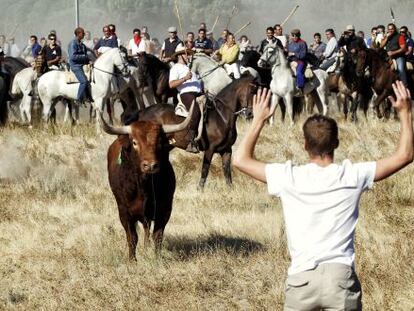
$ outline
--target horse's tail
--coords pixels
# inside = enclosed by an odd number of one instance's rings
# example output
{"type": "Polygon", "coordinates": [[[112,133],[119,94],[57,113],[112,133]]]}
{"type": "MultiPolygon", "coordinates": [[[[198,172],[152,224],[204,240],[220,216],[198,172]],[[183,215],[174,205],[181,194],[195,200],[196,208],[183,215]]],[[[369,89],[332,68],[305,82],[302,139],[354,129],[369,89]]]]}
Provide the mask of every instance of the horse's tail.
{"type": "Polygon", "coordinates": [[[8,114],[7,99],[7,88],[5,80],[1,77],[0,78],[0,126],[4,126],[6,123],[8,119],[8,114]]]}

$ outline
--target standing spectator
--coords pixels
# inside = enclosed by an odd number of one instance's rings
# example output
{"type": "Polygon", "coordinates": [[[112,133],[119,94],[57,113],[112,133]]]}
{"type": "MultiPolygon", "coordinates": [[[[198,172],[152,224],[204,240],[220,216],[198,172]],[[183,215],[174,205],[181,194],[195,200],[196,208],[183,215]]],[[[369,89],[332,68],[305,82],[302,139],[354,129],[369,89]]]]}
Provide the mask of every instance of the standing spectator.
{"type": "Polygon", "coordinates": [[[146,33],[147,34],[148,34],[149,41],[151,39],[148,29],[148,27],[147,26],[143,26],[141,29],[141,36],[144,37],[146,33]]]}
{"type": "Polygon", "coordinates": [[[314,36],[314,42],[310,44],[310,48],[309,52],[315,55],[318,59],[322,59],[323,57],[323,53],[324,53],[326,48],[326,44],[322,42],[320,33],[315,33],[314,36]]]}
{"type": "Polygon", "coordinates": [[[45,37],[41,37],[39,43],[42,49],[46,47],[47,43],[47,41],[45,37]]]}
{"type": "Polygon", "coordinates": [[[6,39],[5,35],[0,35],[0,48],[2,49],[2,53],[6,56],[9,56],[10,51],[9,50],[9,45],[6,41],[6,39]]]}
{"type": "Polygon", "coordinates": [[[83,43],[89,50],[93,50],[93,49],[95,45],[91,37],[91,32],[89,31],[85,31],[85,36],[83,42],[83,43]]]}
{"type": "Polygon", "coordinates": [[[354,163],[347,159],[340,164],[334,163],[334,154],[340,142],[338,135],[338,126],[334,119],[320,115],[315,115],[308,118],[303,126],[304,140],[304,148],[309,158],[308,163],[304,165],[294,165],[290,160],[285,163],[268,164],[255,158],[254,154],[258,139],[267,119],[272,116],[277,105],[270,108],[271,93],[259,90],[253,101],[253,120],[247,132],[241,141],[233,157],[233,166],[254,179],[267,184],[269,195],[280,198],[283,211],[287,241],[291,262],[287,272],[287,279],[285,285],[285,303],[284,310],[362,310],[362,295],[361,286],[355,271],[355,230],[357,225],[360,199],[363,192],[372,188],[374,183],[389,177],[413,162],[413,131],[410,93],[399,81],[393,86],[396,99],[388,98],[398,113],[401,127],[398,146],[392,155],[377,161],[354,163]]]}
{"type": "Polygon", "coordinates": [[[9,56],[14,57],[19,57],[21,52],[19,48],[15,42],[15,38],[14,37],[10,37],[8,41],[9,51],[9,56]]]}
{"type": "Polygon", "coordinates": [[[281,25],[280,24],[276,24],[274,27],[274,35],[281,43],[285,51],[287,50],[288,42],[288,36],[283,34],[283,29],[281,25]]]}

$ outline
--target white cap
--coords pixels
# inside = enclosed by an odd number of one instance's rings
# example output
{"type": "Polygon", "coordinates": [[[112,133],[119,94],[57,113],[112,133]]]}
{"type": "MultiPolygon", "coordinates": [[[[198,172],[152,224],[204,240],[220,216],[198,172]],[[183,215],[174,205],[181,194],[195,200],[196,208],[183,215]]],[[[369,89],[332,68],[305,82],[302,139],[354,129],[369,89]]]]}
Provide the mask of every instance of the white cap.
{"type": "Polygon", "coordinates": [[[355,29],[354,25],[347,25],[346,28],[347,31],[355,31],[355,29]]]}
{"type": "Polygon", "coordinates": [[[168,28],[168,32],[170,33],[175,32],[177,32],[177,28],[173,26],[172,26],[168,28]]]}

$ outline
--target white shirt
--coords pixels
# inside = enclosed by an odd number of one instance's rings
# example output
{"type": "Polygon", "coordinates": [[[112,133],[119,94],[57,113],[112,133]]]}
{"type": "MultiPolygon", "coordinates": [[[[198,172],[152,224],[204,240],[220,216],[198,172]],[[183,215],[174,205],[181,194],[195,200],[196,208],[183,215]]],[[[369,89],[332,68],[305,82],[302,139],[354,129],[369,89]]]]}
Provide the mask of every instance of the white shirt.
{"type": "MultiPolygon", "coordinates": [[[[201,84],[199,80],[197,79],[196,75],[193,71],[192,74],[192,79],[188,80],[179,86],[177,88],[178,92],[181,94],[192,92],[201,93],[201,84]]],[[[170,70],[169,81],[170,82],[184,78],[186,76],[190,69],[185,65],[180,63],[175,63],[170,70]]]]}
{"type": "Polygon", "coordinates": [[[276,38],[280,40],[284,48],[286,48],[287,47],[288,39],[286,35],[282,35],[280,36],[276,36],[276,38]]]}
{"type": "Polygon", "coordinates": [[[129,42],[128,46],[128,50],[131,50],[132,55],[135,55],[139,53],[144,52],[146,51],[145,47],[145,43],[143,39],[142,38],[138,46],[135,43],[134,38],[132,38],[129,42]]]}
{"type": "Polygon", "coordinates": [[[341,263],[353,267],[355,257],[353,240],[358,216],[358,206],[362,192],[372,187],[376,168],[376,162],[369,162],[353,164],[346,159],[341,165],[333,164],[326,167],[321,167],[313,163],[294,167],[290,160],[284,164],[268,164],[265,168],[269,194],[281,198],[287,235],[288,246],[291,257],[291,264],[288,270],[289,275],[315,268],[322,263],[341,263]]]}
{"type": "Polygon", "coordinates": [[[327,45],[323,55],[326,59],[331,59],[336,57],[337,55],[337,41],[336,37],[331,37],[327,43],[327,45]]]}

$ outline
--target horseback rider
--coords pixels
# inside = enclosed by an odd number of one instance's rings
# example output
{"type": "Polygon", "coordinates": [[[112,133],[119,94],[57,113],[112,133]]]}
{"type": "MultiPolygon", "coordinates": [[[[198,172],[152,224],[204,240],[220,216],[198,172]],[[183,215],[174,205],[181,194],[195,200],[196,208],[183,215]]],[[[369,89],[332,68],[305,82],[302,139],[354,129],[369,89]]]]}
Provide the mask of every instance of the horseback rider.
{"type": "Polygon", "coordinates": [[[44,54],[46,63],[49,70],[53,70],[60,69],[60,65],[62,61],[62,54],[61,47],[57,44],[56,37],[54,34],[49,34],[48,39],[49,43],[44,49],[44,54]]]}
{"type": "Polygon", "coordinates": [[[355,53],[357,51],[362,49],[362,50],[366,49],[366,45],[364,41],[361,37],[355,35],[355,27],[352,25],[347,25],[346,28],[338,42],[338,47],[340,48],[344,46],[345,46],[347,52],[355,53]]]}
{"type": "Polygon", "coordinates": [[[134,57],[134,58],[138,57],[138,54],[144,52],[145,52],[145,43],[141,35],[141,33],[140,29],[136,28],[133,31],[133,38],[129,41],[128,48],[128,53],[129,55],[134,57]]]}
{"type": "Polygon", "coordinates": [[[414,53],[413,55],[414,49],[414,41],[411,37],[411,34],[407,26],[403,26],[401,27],[400,28],[400,34],[404,35],[406,42],[406,44],[407,50],[405,54],[406,60],[412,63],[413,63],[414,59],[414,53]]]}
{"type": "Polygon", "coordinates": [[[320,66],[321,69],[326,70],[334,64],[336,60],[337,52],[338,45],[336,37],[333,29],[329,28],[325,32],[326,37],[328,41],[325,50],[322,55],[323,61],[321,65],[320,66]]]}
{"type": "Polygon", "coordinates": [[[194,42],[194,46],[196,53],[205,53],[206,55],[210,55],[213,51],[213,45],[211,41],[206,37],[206,29],[202,28],[200,28],[198,32],[198,37],[194,42]]]}
{"type": "Polygon", "coordinates": [[[274,44],[274,43],[283,50],[284,50],[284,46],[283,46],[281,41],[274,36],[274,31],[273,27],[268,27],[266,30],[266,39],[262,40],[260,44],[259,53],[262,54],[263,54],[265,47],[270,43],[274,44]]]}
{"type": "Polygon", "coordinates": [[[221,56],[220,65],[223,65],[229,75],[232,75],[236,79],[240,78],[240,71],[238,63],[239,54],[240,50],[238,45],[236,43],[234,35],[230,32],[227,36],[226,43],[222,46],[218,52],[221,56]]]}
{"type": "Polygon", "coordinates": [[[104,53],[105,52],[113,48],[117,48],[118,46],[118,40],[115,34],[112,34],[111,30],[110,30],[109,26],[104,26],[103,29],[104,36],[101,38],[99,40],[95,46],[94,51],[97,57],[104,53]]]}
{"type": "MultiPolygon", "coordinates": [[[[192,72],[188,66],[189,62],[188,55],[194,53],[192,50],[187,50],[181,45],[177,50],[170,58],[176,63],[171,67],[169,77],[169,85],[171,89],[177,88],[182,102],[188,111],[189,111],[193,102],[202,92],[202,88],[200,80],[197,79],[196,74],[192,72]]],[[[189,141],[186,151],[194,153],[198,153],[199,151],[197,143],[195,141],[197,128],[198,126],[201,113],[198,105],[195,105],[189,128],[187,136],[189,141]]]]}
{"type": "Polygon", "coordinates": [[[274,27],[274,34],[275,38],[277,38],[281,43],[283,47],[284,51],[288,50],[287,49],[288,41],[288,36],[284,34],[283,33],[283,29],[281,25],[280,24],[276,24],[274,27]]]}
{"type": "Polygon", "coordinates": [[[168,63],[173,60],[171,59],[172,55],[179,49],[184,48],[184,45],[182,41],[178,38],[177,33],[177,28],[175,27],[169,27],[168,30],[169,34],[169,38],[165,39],[161,49],[160,57],[162,61],[168,63]]]}
{"type": "Polygon", "coordinates": [[[88,101],[93,102],[90,89],[90,84],[83,70],[83,66],[90,63],[87,53],[87,48],[82,42],[85,35],[84,29],[80,27],[75,29],[74,33],[76,37],[70,42],[68,54],[69,54],[69,61],[70,67],[73,72],[80,83],[77,95],[77,101],[81,102],[85,100],[88,101]]]}
{"type": "Polygon", "coordinates": [[[387,34],[382,41],[380,47],[385,49],[387,53],[389,58],[394,59],[396,61],[400,79],[405,85],[407,88],[406,61],[405,54],[407,49],[404,35],[398,33],[395,24],[391,23],[387,25],[387,34]]]}
{"type": "Polygon", "coordinates": [[[308,50],[307,45],[305,41],[301,39],[301,33],[299,29],[293,29],[291,32],[291,40],[288,45],[288,59],[291,63],[293,61],[297,63],[296,72],[296,83],[299,90],[299,93],[303,94],[303,90],[305,83],[305,78],[304,74],[307,64],[306,59],[306,55],[308,50]]]}

